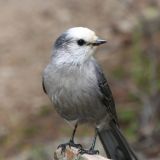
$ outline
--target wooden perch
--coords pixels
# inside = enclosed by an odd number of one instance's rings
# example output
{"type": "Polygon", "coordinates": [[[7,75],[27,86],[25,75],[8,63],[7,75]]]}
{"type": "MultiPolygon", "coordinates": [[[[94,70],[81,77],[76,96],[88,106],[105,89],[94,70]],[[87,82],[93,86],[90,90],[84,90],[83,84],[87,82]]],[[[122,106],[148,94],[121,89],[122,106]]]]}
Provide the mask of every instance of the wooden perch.
{"type": "Polygon", "coordinates": [[[71,147],[72,148],[68,147],[67,147],[65,152],[62,153],[61,150],[61,148],[57,149],[54,154],[54,160],[110,160],[110,159],[103,157],[99,155],[94,155],[82,154],[84,155],[79,154],[78,149],[71,147]]]}

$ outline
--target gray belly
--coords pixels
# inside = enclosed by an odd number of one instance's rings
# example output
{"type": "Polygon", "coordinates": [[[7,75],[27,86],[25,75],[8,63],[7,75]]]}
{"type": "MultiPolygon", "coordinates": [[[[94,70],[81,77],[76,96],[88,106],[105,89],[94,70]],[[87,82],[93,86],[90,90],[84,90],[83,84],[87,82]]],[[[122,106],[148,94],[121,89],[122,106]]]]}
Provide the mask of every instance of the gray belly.
{"type": "Polygon", "coordinates": [[[73,120],[77,120],[81,122],[94,122],[99,123],[106,115],[106,107],[101,103],[100,98],[96,91],[97,90],[90,87],[89,88],[85,88],[85,86],[81,86],[81,88],[77,88],[77,86],[73,86],[74,84],[69,88],[62,87],[55,92],[55,94],[52,94],[52,100],[58,113],[65,119],[70,121],[73,120]]]}
{"type": "Polygon", "coordinates": [[[81,122],[94,122],[99,123],[107,114],[106,107],[101,103],[100,96],[101,96],[97,83],[97,79],[95,73],[94,67],[92,63],[88,63],[89,67],[87,66],[83,68],[78,68],[71,70],[70,67],[67,71],[66,67],[64,71],[64,69],[58,69],[54,67],[52,66],[54,65],[49,65],[45,71],[44,76],[45,90],[46,88],[47,93],[55,107],[58,113],[65,119],[70,121],[75,120],[77,120],[81,122]]]}

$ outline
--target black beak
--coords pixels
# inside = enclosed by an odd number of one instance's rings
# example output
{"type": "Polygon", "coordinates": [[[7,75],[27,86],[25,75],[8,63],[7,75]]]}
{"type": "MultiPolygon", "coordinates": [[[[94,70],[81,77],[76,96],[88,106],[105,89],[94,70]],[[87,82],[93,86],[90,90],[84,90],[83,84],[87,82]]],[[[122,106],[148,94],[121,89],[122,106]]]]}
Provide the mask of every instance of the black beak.
{"type": "Polygon", "coordinates": [[[93,46],[98,46],[107,42],[108,41],[104,40],[98,38],[96,41],[96,42],[93,43],[93,46]]]}

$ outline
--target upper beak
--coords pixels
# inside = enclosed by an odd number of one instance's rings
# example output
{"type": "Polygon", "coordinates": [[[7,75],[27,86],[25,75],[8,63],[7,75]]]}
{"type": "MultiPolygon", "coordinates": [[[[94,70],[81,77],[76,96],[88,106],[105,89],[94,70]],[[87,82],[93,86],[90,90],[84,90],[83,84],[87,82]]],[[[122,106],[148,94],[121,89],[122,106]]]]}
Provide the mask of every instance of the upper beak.
{"type": "Polygon", "coordinates": [[[98,38],[93,44],[94,46],[98,46],[107,42],[108,41],[104,40],[98,38]]]}

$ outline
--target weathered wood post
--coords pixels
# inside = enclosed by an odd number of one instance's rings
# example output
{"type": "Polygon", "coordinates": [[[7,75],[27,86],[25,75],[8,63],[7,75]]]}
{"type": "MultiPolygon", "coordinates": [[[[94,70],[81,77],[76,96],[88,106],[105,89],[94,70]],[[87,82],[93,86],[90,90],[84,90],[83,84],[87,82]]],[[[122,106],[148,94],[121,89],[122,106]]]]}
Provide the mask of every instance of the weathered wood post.
{"type": "Polygon", "coordinates": [[[70,147],[72,148],[68,147],[67,147],[65,151],[66,152],[61,152],[61,148],[57,149],[54,154],[54,160],[112,160],[107,158],[106,158],[100,155],[91,155],[85,154],[81,155],[78,151],[78,149],[76,148],[70,147]]]}

